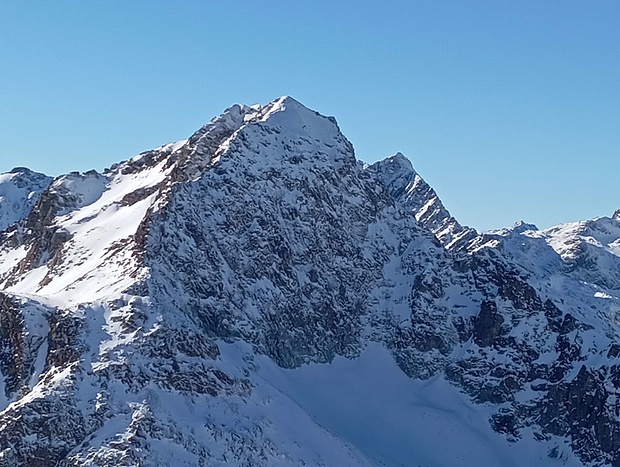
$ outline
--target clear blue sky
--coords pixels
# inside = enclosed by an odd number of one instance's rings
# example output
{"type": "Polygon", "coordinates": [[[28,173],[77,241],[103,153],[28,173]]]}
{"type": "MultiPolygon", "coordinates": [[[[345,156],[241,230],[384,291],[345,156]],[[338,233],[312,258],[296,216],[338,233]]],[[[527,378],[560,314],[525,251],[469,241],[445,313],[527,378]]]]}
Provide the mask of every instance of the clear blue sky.
{"type": "Polygon", "coordinates": [[[73,170],[101,169],[158,145],[186,137],[232,103],[265,103],[285,93],[322,113],[335,116],[362,160],[374,161],[398,151],[405,153],[459,221],[483,229],[507,226],[521,219],[543,226],[612,213],[620,204],[620,1],[534,0],[323,1],[145,1],[0,1],[0,172],[19,165],[55,175],[73,170]]]}

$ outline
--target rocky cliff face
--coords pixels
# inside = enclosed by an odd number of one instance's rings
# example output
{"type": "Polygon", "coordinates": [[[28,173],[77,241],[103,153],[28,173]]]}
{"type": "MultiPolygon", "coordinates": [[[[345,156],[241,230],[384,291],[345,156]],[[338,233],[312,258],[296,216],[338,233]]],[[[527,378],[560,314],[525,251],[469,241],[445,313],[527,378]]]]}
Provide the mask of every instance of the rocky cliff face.
{"type": "Polygon", "coordinates": [[[480,465],[620,465],[617,395],[619,249],[620,221],[606,218],[539,231],[526,224],[483,235],[458,223],[402,154],[368,166],[359,163],[333,118],[319,115],[289,97],[261,106],[233,106],[187,139],[139,155],[102,173],[69,174],[44,183],[21,215],[0,217],[6,225],[0,246],[0,381],[0,465],[445,465],[475,461],[480,465]]]}

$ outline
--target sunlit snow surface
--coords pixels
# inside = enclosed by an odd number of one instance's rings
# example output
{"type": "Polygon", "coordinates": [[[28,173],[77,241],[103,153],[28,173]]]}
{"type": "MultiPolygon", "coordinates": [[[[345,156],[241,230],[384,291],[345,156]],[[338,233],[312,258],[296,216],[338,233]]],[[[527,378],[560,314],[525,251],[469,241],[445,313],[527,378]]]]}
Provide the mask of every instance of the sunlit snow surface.
{"type": "MultiPolygon", "coordinates": [[[[42,280],[48,273],[48,267],[44,265],[34,269],[23,276],[19,282],[10,287],[8,291],[42,296],[66,304],[92,302],[117,295],[136,280],[126,274],[135,267],[130,247],[130,242],[145,214],[156,198],[155,193],[130,205],[123,203],[123,198],[137,190],[155,186],[166,178],[165,160],[153,167],[134,173],[127,174],[117,171],[102,175],[94,173],[79,175],[68,175],[56,180],[52,187],[58,189],[64,188],[77,196],[76,204],[69,209],[60,210],[54,224],[71,234],[70,248],[66,248],[62,266],[53,273],[48,284],[43,285],[42,280]]],[[[26,251],[10,252],[0,268],[4,273],[25,256],[26,251]]]]}

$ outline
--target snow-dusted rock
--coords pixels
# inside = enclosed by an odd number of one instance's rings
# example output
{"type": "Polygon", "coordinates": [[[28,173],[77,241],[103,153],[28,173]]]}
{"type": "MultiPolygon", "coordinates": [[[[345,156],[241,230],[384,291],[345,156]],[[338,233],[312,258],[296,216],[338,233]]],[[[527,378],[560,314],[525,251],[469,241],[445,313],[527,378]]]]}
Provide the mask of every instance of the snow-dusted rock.
{"type": "Polygon", "coordinates": [[[433,232],[442,243],[448,248],[452,248],[456,245],[464,245],[478,234],[474,229],[460,225],[456,219],[452,217],[435,192],[414,169],[410,161],[402,153],[398,153],[393,156],[369,166],[368,170],[382,183],[389,189],[394,201],[414,213],[415,217],[424,227],[433,232]]]}
{"type": "Polygon", "coordinates": [[[8,173],[0,174],[0,231],[4,230],[21,220],[25,218],[36,203],[42,192],[47,189],[52,181],[52,178],[19,166],[8,173]]]}

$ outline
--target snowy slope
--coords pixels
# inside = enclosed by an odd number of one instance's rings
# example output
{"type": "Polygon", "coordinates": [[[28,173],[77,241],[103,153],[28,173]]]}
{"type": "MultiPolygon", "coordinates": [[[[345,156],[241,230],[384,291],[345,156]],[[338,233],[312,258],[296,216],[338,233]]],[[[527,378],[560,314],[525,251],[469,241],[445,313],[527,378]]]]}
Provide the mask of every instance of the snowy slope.
{"type": "Polygon", "coordinates": [[[0,392],[0,465],[340,465],[344,466],[455,465],[580,465],[584,462],[619,465],[620,429],[615,411],[617,339],[617,219],[601,219],[539,232],[526,225],[482,235],[458,223],[402,154],[368,167],[360,163],[333,118],[319,115],[288,96],[265,105],[233,106],[185,140],[153,149],[100,173],[71,173],[48,181],[30,207],[16,216],[0,242],[0,392]]]}

